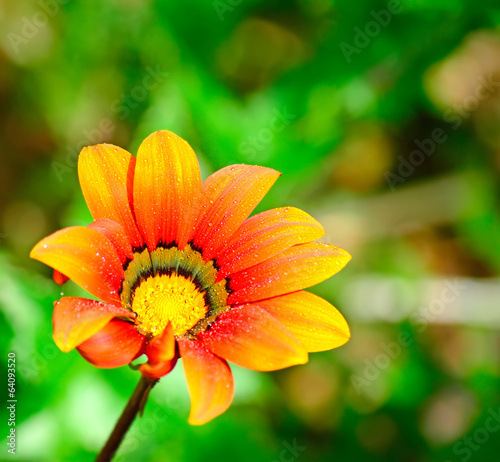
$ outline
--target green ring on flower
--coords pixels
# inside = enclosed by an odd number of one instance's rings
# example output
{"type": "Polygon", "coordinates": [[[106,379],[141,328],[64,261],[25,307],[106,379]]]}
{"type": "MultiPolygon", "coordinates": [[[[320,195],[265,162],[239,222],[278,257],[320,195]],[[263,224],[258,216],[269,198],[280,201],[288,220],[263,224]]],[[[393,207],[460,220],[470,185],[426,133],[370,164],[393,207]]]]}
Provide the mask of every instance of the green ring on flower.
{"type": "MultiPolygon", "coordinates": [[[[120,292],[122,306],[133,311],[137,314],[139,332],[150,337],[160,334],[166,326],[168,322],[172,322],[174,335],[182,335],[188,338],[194,338],[202,331],[206,330],[219,314],[229,309],[227,305],[228,291],[226,287],[226,280],[217,281],[218,270],[212,260],[205,262],[200,252],[195,250],[190,243],[181,251],[172,243],[169,247],[158,247],[150,253],[147,248],[140,251],[134,252],[133,258],[125,264],[125,275],[120,292]],[[163,317],[153,322],[148,322],[146,327],[141,327],[143,307],[137,305],[136,292],[156,279],[162,285],[162,276],[165,284],[173,286],[170,293],[178,293],[173,289],[178,286],[186,292],[185,301],[186,307],[185,312],[176,314],[176,310],[172,307],[170,317],[168,307],[161,310],[163,317]],[[204,310],[196,310],[196,306],[191,303],[194,298],[199,299],[196,294],[200,295],[203,302],[204,310]],[[187,318],[191,311],[197,311],[198,317],[195,322],[190,322],[187,318]],[[190,290],[188,282],[193,286],[190,290]]],[[[155,303],[148,305],[148,311],[155,311],[155,303]]]]}

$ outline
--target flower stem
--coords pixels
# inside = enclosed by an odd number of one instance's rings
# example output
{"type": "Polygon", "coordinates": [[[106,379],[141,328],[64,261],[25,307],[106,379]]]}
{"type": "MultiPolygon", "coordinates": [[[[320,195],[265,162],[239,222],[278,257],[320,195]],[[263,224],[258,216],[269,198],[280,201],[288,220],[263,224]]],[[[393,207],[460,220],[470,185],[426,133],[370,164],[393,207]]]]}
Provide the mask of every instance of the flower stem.
{"type": "Polygon", "coordinates": [[[126,433],[134,420],[137,413],[141,416],[148,397],[151,390],[158,381],[158,379],[150,379],[142,376],[120,417],[106,443],[96,459],[96,462],[110,462],[122,441],[126,433]]]}

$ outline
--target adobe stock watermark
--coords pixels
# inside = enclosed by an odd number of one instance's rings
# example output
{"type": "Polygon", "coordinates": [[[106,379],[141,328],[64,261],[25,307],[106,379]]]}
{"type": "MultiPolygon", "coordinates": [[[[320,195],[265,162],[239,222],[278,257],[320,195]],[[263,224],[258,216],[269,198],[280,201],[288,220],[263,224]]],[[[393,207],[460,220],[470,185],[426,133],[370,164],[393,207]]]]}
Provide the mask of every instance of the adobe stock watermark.
{"type": "Polygon", "coordinates": [[[134,453],[143,447],[149,439],[149,436],[157,432],[158,429],[170,416],[166,409],[170,409],[161,403],[154,406],[146,405],[144,412],[137,423],[136,430],[125,438],[122,450],[124,454],[134,453]]]}
{"type": "Polygon", "coordinates": [[[146,99],[149,93],[155,89],[168,77],[169,73],[161,70],[159,65],[154,69],[149,66],[146,66],[147,73],[143,78],[140,84],[136,85],[128,94],[123,94],[111,104],[111,110],[118,115],[118,119],[122,120],[130,115],[130,109],[134,109],[137,108],[138,104],[146,99]]]}
{"type": "MultiPolygon", "coordinates": [[[[372,360],[364,359],[364,367],[361,375],[353,374],[351,377],[351,383],[358,395],[380,377],[381,373],[389,367],[392,361],[396,359],[402,354],[403,350],[413,344],[414,340],[408,332],[400,332],[395,341],[379,343],[382,351],[372,360]]],[[[456,279],[452,282],[446,281],[438,297],[434,298],[427,306],[421,308],[412,314],[409,319],[410,324],[414,326],[416,331],[420,333],[427,329],[429,323],[434,321],[437,317],[443,313],[447,306],[455,300],[466,287],[456,279]]]]}
{"type": "Polygon", "coordinates": [[[224,15],[229,12],[233,12],[235,8],[241,4],[244,0],[213,0],[212,4],[221,22],[224,20],[224,15]]]}
{"type": "Polygon", "coordinates": [[[273,462],[294,462],[306,449],[306,447],[298,445],[296,439],[294,438],[291,445],[287,440],[282,442],[284,447],[279,454],[279,458],[272,461],[273,462]]]}
{"type": "Polygon", "coordinates": [[[38,350],[33,351],[32,353],[26,356],[23,360],[19,361],[17,368],[22,378],[32,383],[36,382],[43,370],[47,368],[50,362],[56,358],[60,352],[52,340],[52,338],[47,338],[47,342],[38,350]]]}
{"type": "MultiPolygon", "coordinates": [[[[488,410],[488,417],[486,417],[482,425],[471,432],[456,442],[453,447],[453,453],[460,457],[460,462],[466,462],[470,460],[474,452],[476,452],[480,450],[482,446],[488,442],[492,434],[498,432],[500,429],[500,408],[496,409],[490,408],[488,410]]],[[[447,460],[446,462],[455,462],[453,461],[447,460]]]]}
{"type": "Polygon", "coordinates": [[[373,39],[374,39],[379,35],[383,28],[387,27],[392,20],[393,15],[399,14],[404,9],[399,0],[390,0],[387,5],[387,9],[383,9],[379,11],[371,10],[370,13],[374,20],[367,22],[363,29],[359,27],[354,27],[354,31],[353,44],[345,42],[341,42],[339,46],[348,64],[352,62],[352,56],[355,54],[360,54],[362,50],[369,46],[373,39]]]}
{"type": "MultiPolygon", "coordinates": [[[[65,174],[71,172],[77,165],[79,153],[84,147],[96,144],[101,142],[112,134],[116,128],[112,118],[106,117],[101,119],[97,127],[91,130],[82,130],[83,139],[74,147],[70,145],[66,145],[66,154],[63,162],[55,161],[52,162],[52,168],[59,182],[61,182],[65,174]]],[[[159,64],[154,69],[149,66],[145,67],[147,72],[140,84],[134,86],[130,92],[122,95],[111,103],[111,111],[116,114],[121,121],[129,116],[131,109],[135,109],[139,104],[146,99],[149,93],[155,89],[165,80],[169,73],[161,70],[159,64]]]]}
{"type": "Polygon", "coordinates": [[[275,110],[271,119],[268,127],[263,128],[254,136],[248,136],[245,140],[240,143],[238,150],[240,154],[246,158],[246,160],[252,160],[256,158],[258,153],[263,151],[267,145],[269,145],[275,139],[276,134],[284,130],[297,116],[288,112],[286,108],[281,109],[283,110],[275,110]]]}
{"type": "MultiPolygon", "coordinates": [[[[407,160],[401,155],[398,156],[398,162],[397,173],[387,171],[384,174],[385,179],[391,191],[396,190],[396,185],[404,183],[415,171],[417,167],[421,166],[426,160],[434,154],[438,145],[442,144],[448,139],[448,135],[444,129],[438,128],[434,128],[429,137],[422,140],[416,139],[413,141],[418,149],[411,151],[407,160]]],[[[443,121],[451,125],[451,131],[457,130],[472,113],[477,110],[481,102],[491,97],[500,85],[500,81],[495,81],[492,73],[488,77],[478,76],[478,84],[473,93],[465,98],[462,104],[457,104],[443,113],[443,121]]]]}
{"type": "Polygon", "coordinates": [[[16,55],[18,53],[21,46],[27,44],[36,37],[41,29],[47,26],[49,19],[55,17],[59,12],[62,5],[68,3],[70,0],[39,0],[37,4],[39,8],[31,17],[23,17],[17,30],[20,33],[11,32],[6,35],[16,55]]]}

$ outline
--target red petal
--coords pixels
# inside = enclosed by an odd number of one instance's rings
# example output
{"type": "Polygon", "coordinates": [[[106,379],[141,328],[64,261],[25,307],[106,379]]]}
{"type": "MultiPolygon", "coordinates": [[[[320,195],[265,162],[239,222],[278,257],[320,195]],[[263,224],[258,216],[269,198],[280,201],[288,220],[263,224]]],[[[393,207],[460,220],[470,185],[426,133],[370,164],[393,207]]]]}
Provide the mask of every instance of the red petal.
{"type": "Polygon", "coordinates": [[[109,239],[113,245],[121,261],[122,265],[127,261],[133,258],[133,250],[130,242],[122,226],[111,220],[105,219],[101,219],[95,221],[87,226],[87,227],[98,231],[109,239]]]}
{"type": "Polygon", "coordinates": [[[191,410],[188,422],[194,425],[201,425],[221,414],[228,408],[232,401],[234,393],[234,385],[232,373],[226,361],[216,356],[206,349],[199,341],[180,338],[178,342],[191,400],[191,410]]]}
{"type": "Polygon", "coordinates": [[[344,318],[336,308],[325,300],[309,292],[301,291],[253,303],[257,306],[264,309],[283,324],[301,343],[309,352],[323,351],[339,347],[348,341],[350,337],[349,328],[344,318]]]}
{"type": "Polygon", "coordinates": [[[145,338],[142,334],[138,333],[133,323],[117,319],[113,319],[98,332],[77,347],[78,352],[89,362],[94,365],[101,368],[110,368],[119,367],[130,363],[141,354],[145,338]]]}
{"type": "Polygon", "coordinates": [[[169,244],[175,241],[182,250],[192,237],[196,218],[198,213],[201,188],[200,170],[195,153],[187,142],[171,132],[165,130],[156,132],[144,140],[138,150],[134,189],[134,202],[137,221],[140,230],[146,241],[150,251],[154,250],[160,240],[165,244],[169,244]]]}
{"type": "Polygon", "coordinates": [[[56,302],[53,314],[53,337],[56,344],[62,351],[67,352],[74,348],[89,338],[96,333],[115,317],[135,317],[132,312],[126,309],[94,300],[74,297],[64,297],[60,301],[56,302]]]}
{"type": "Polygon", "coordinates": [[[124,274],[122,266],[117,254],[109,239],[96,230],[85,227],[73,227],[61,230],[45,238],[36,245],[31,252],[30,256],[61,272],[93,295],[107,302],[120,306],[121,302],[118,294],[124,274]]]}
{"type": "Polygon", "coordinates": [[[302,210],[292,207],[286,207],[267,211],[256,215],[245,221],[225,246],[217,258],[217,263],[220,268],[218,275],[218,280],[223,279],[227,276],[260,263],[295,245],[310,242],[320,238],[324,235],[324,229],[316,220],[302,210]]]}
{"type": "Polygon", "coordinates": [[[162,334],[150,340],[146,346],[144,353],[147,355],[149,364],[153,364],[171,360],[175,354],[175,339],[174,337],[171,323],[169,321],[162,334]]]}
{"type": "Polygon", "coordinates": [[[139,366],[139,369],[144,376],[153,379],[157,379],[165,375],[171,371],[175,365],[178,359],[178,354],[176,354],[176,345],[171,324],[169,321],[162,334],[154,338],[147,343],[144,349],[144,353],[148,358],[148,362],[139,366]]]}
{"type": "Polygon", "coordinates": [[[202,333],[198,337],[209,349],[217,355],[240,366],[255,370],[267,371],[280,369],[294,365],[307,363],[308,357],[306,350],[288,330],[277,320],[264,310],[254,305],[248,305],[241,307],[235,307],[221,314],[208,330],[202,333]]]}
{"type": "Polygon", "coordinates": [[[195,245],[203,250],[203,255],[206,260],[212,259],[239,227],[265,195],[280,175],[274,170],[264,167],[241,165],[233,165],[218,171],[205,180],[202,185],[202,199],[200,215],[198,217],[194,239],[195,245]]]}
{"type": "Polygon", "coordinates": [[[176,364],[178,359],[178,355],[176,353],[173,358],[167,361],[162,361],[157,363],[153,365],[148,362],[140,365],[139,368],[140,372],[146,377],[152,379],[158,379],[164,376],[170,372],[174,368],[176,364]]]}
{"type": "Polygon", "coordinates": [[[347,252],[337,247],[319,243],[310,243],[295,246],[259,264],[230,276],[230,288],[232,292],[228,299],[229,304],[241,304],[285,294],[312,286],[332,276],[342,269],[351,258],[347,252]]]}
{"type": "Polygon", "coordinates": [[[55,282],[59,285],[62,285],[66,283],[69,279],[69,278],[60,272],[56,270],[54,270],[53,273],[53,278],[55,282]]]}
{"type": "Polygon", "coordinates": [[[83,193],[89,209],[95,220],[103,219],[109,219],[121,225],[125,231],[133,247],[139,247],[143,246],[143,240],[137,228],[131,207],[135,165],[136,160],[131,154],[121,148],[107,144],[101,144],[96,146],[86,147],[81,151],[78,163],[78,172],[83,193]]]}

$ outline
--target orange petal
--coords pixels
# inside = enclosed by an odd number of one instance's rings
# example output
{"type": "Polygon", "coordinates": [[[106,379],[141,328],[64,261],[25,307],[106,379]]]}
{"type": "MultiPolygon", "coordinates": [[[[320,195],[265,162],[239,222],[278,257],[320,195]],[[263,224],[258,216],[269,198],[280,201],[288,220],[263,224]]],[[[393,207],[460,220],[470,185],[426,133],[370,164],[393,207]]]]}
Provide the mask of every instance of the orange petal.
{"type": "Polygon", "coordinates": [[[232,373],[226,361],[218,357],[206,349],[200,341],[180,338],[178,342],[191,401],[191,410],[188,423],[195,425],[201,425],[221,414],[228,408],[232,401],[234,393],[234,385],[232,373]]]}
{"type": "Polygon", "coordinates": [[[202,200],[200,212],[198,217],[194,239],[195,245],[203,250],[203,255],[206,261],[212,259],[239,227],[265,195],[280,175],[280,173],[265,167],[241,165],[233,165],[218,171],[205,180],[202,185],[202,200]]]}
{"type": "Polygon", "coordinates": [[[117,254],[109,239],[96,230],[85,227],[71,227],[59,231],[45,238],[36,245],[31,252],[30,257],[36,259],[61,272],[90,293],[106,302],[121,306],[120,298],[118,294],[124,274],[123,269],[117,254]]]}
{"type": "Polygon", "coordinates": [[[169,321],[162,334],[150,340],[146,345],[144,349],[144,353],[148,358],[148,362],[141,364],[139,367],[140,372],[146,377],[153,379],[157,379],[165,375],[171,371],[175,365],[178,359],[178,354],[176,354],[176,346],[171,323],[169,321]]]}
{"type": "Polygon", "coordinates": [[[272,297],[292,292],[312,286],[332,276],[342,269],[351,258],[347,252],[335,246],[318,243],[310,243],[295,246],[259,264],[230,276],[230,288],[232,292],[228,299],[229,304],[241,304],[272,297]]]}
{"type": "Polygon", "coordinates": [[[283,324],[301,343],[309,352],[323,351],[332,349],[341,346],[349,340],[350,336],[349,328],[343,316],[335,307],[325,300],[309,292],[301,291],[257,302],[254,305],[264,309],[283,324]]]}
{"type": "Polygon", "coordinates": [[[308,357],[307,352],[297,340],[279,321],[264,310],[254,305],[247,305],[242,307],[235,307],[221,314],[208,330],[202,333],[198,337],[207,347],[211,351],[217,355],[240,366],[255,370],[268,371],[280,369],[294,365],[307,363],[308,357]]]}
{"type": "Polygon", "coordinates": [[[66,283],[69,279],[69,278],[60,272],[56,270],[54,270],[53,273],[53,278],[55,282],[59,285],[62,285],[66,283]]]}
{"type": "Polygon", "coordinates": [[[94,365],[101,368],[110,368],[119,367],[130,363],[142,353],[143,345],[145,341],[145,337],[137,331],[132,323],[118,319],[113,319],[98,332],[77,347],[78,352],[89,362],[94,365]]]}
{"type": "Polygon", "coordinates": [[[113,245],[121,261],[122,265],[133,258],[133,250],[130,242],[122,226],[114,221],[107,219],[100,219],[91,223],[87,227],[98,231],[109,239],[113,245]]]}
{"type": "Polygon", "coordinates": [[[175,354],[175,339],[174,337],[171,323],[169,321],[162,334],[150,340],[147,345],[144,353],[147,355],[149,364],[155,364],[157,363],[171,360],[175,354]]]}
{"type": "Polygon", "coordinates": [[[173,358],[167,361],[162,361],[157,363],[153,365],[148,362],[144,363],[139,366],[139,371],[146,377],[152,379],[158,379],[164,376],[170,372],[174,368],[176,364],[178,359],[177,353],[173,358]]]}
{"type": "Polygon", "coordinates": [[[121,148],[106,143],[94,146],[86,147],[81,151],[78,162],[78,170],[81,188],[90,211],[95,220],[102,219],[109,219],[121,225],[125,231],[133,247],[139,247],[143,246],[143,240],[137,228],[131,207],[132,201],[132,188],[134,179],[135,159],[131,154],[121,148]]]}
{"type": "Polygon", "coordinates": [[[292,207],[285,207],[271,210],[255,215],[244,222],[217,257],[217,263],[220,268],[218,275],[219,281],[229,275],[250,267],[270,258],[295,245],[314,241],[324,236],[324,229],[316,220],[302,210],[292,207]]]}
{"type": "Polygon", "coordinates": [[[201,189],[201,182],[199,166],[195,153],[187,142],[170,131],[165,130],[153,133],[143,141],[138,151],[136,170],[133,193],[136,217],[139,229],[144,237],[150,251],[154,250],[160,240],[164,244],[169,244],[175,241],[182,250],[192,237],[196,218],[199,210],[199,201],[201,189]]]}
{"type": "Polygon", "coordinates": [[[126,309],[94,300],[74,297],[64,297],[54,304],[53,321],[53,337],[56,344],[62,351],[67,352],[74,348],[89,338],[97,332],[115,317],[134,317],[133,313],[126,309]]]}

